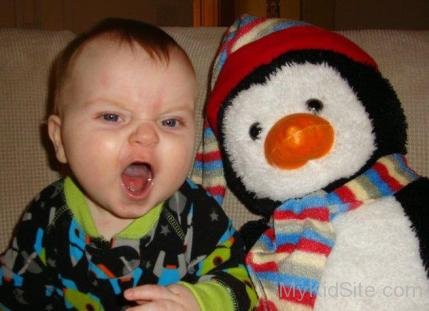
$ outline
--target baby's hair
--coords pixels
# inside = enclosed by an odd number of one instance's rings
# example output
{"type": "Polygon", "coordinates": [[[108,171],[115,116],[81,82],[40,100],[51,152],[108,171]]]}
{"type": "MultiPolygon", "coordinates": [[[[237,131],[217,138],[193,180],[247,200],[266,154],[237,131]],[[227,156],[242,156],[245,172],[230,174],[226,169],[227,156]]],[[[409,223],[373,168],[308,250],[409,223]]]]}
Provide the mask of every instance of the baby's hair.
{"type": "Polygon", "coordinates": [[[76,36],[65,48],[59,55],[54,63],[51,84],[51,108],[48,114],[60,114],[61,110],[58,103],[58,96],[61,92],[67,79],[71,67],[74,59],[83,49],[86,44],[98,38],[105,38],[121,44],[125,43],[131,47],[136,43],[141,47],[153,58],[168,64],[171,49],[176,49],[184,54],[191,65],[191,63],[185,52],[172,37],[161,29],[150,24],[141,21],[119,18],[108,18],[101,21],[88,31],[76,36]]]}

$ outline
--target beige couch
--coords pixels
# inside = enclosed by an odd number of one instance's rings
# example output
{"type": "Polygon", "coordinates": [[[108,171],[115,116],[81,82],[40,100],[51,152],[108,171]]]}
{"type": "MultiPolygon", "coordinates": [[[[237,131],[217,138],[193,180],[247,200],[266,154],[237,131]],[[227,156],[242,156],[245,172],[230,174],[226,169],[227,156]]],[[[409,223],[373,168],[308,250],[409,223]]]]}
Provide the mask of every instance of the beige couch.
{"type": "MultiPolygon", "coordinates": [[[[14,226],[27,203],[45,186],[58,177],[51,164],[45,148],[48,143],[44,131],[43,122],[46,110],[48,71],[52,60],[57,53],[74,35],[69,32],[48,32],[32,30],[0,29],[0,146],[1,150],[0,175],[0,251],[5,248],[14,226]]],[[[429,138],[427,132],[429,117],[429,31],[362,30],[341,32],[366,49],[376,59],[383,74],[391,81],[403,104],[409,123],[409,160],[417,171],[423,175],[429,176],[429,138]]],[[[224,28],[166,28],[189,53],[194,63],[200,84],[198,103],[198,125],[201,129],[201,109],[205,100],[209,68],[223,33],[224,28]]],[[[236,200],[232,195],[228,194],[225,204],[225,208],[237,227],[252,217],[236,200]]]]}

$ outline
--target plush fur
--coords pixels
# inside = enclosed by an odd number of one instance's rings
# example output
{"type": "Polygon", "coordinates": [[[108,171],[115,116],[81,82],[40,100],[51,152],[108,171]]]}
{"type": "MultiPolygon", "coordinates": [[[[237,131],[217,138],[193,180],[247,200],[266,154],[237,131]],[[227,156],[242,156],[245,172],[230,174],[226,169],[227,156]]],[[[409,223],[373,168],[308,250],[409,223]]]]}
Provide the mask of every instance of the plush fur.
{"type": "MultiPolygon", "coordinates": [[[[414,231],[410,230],[412,222],[407,218],[401,203],[392,198],[382,199],[361,207],[355,211],[339,216],[333,223],[337,236],[335,245],[330,256],[322,278],[318,296],[316,301],[315,310],[425,310],[429,307],[429,283],[419,255],[419,244],[414,231]]],[[[414,184],[410,184],[409,188],[414,188],[414,184]]]]}
{"type": "MultiPolygon", "coordinates": [[[[296,64],[325,64],[335,69],[344,80],[349,84],[356,96],[362,103],[369,116],[375,137],[375,143],[376,149],[361,168],[352,175],[338,179],[324,186],[324,190],[329,191],[335,188],[360,174],[371,166],[381,156],[396,152],[401,153],[406,153],[406,123],[404,114],[397,96],[389,82],[381,76],[381,74],[369,66],[354,62],[342,55],[334,52],[314,50],[285,53],[269,64],[260,66],[236,86],[227,98],[220,112],[218,128],[220,129],[220,146],[223,157],[225,174],[228,186],[245,206],[253,213],[263,216],[263,219],[268,220],[274,208],[278,206],[281,201],[265,197],[258,197],[254,192],[250,191],[244,186],[241,178],[237,174],[232,167],[231,159],[226,149],[225,140],[225,113],[241,93],[261,85],[270,84],[270,77],[276,74],[280,67],[296,64]],[[389,122],[389,126],[384,125],[389,122]]],[[[252,245],[255,238],[259,236],[266,226],[261,224],[265,220],[260,220],[256,225],[246,224],[243,228],[243,235],[248,241],[248,246],[252,245]],[[249,239],[249,235],[254,236],[249,239]]],[[[282,185],[287,188],[288,184],[282,185]]]]}
{"type": "Polygon", "coordinates": [[[247,90],[240,92],[232,104],[225,109],[223,127],[225,152],[230,160],[233,170],[246,186],[247,190],[254,192],[256,197],[282,201],[294,197],[299,197],[322,188],[331,182],[352,175],[363,166],[376,148],[374,135],[368,114],[352,89],[333,67],[325,63],[319,64],[305,63],[301,64],[294,63],[280,66],[278,71],[269,76],[269,83],[258,84],[247,90]],[[335,129],[335,143],[328,156],[312,161],[296,170],[282,170],[269,164],[266,159],[264,143],[270,129],[284,116],[292,115],[297,113],[303,113],[320,117],[331,123],[335,129]]]}

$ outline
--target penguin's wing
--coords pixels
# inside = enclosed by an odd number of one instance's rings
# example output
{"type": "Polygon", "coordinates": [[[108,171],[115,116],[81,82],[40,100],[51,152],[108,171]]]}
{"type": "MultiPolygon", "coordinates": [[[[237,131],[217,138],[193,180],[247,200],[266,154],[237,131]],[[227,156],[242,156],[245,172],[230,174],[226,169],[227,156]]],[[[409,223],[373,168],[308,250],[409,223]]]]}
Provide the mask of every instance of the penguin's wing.
{"type": "Polygon", "coordinates": [[[412,229],[414,230],[419,241],[420,253],[426,272],[429,279],[429,200],[429,179],[425,177],[421,177],[416,180],[405,187],[395,194],[396,199],[401,203],[405,212],[411,221],[412,223],[412,229]]]}

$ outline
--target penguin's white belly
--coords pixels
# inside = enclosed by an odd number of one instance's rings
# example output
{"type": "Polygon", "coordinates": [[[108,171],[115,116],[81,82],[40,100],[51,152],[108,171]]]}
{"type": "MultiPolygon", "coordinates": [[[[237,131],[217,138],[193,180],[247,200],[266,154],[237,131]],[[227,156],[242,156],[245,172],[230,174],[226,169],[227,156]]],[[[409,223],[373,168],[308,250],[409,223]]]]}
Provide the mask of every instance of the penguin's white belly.
{"type": "Polygon", "coordinates": [[[336,240],[335,245],[329,257],[321,282],[315,308],[316,311],[333,310],[429,310],[429,283],[420,257],[417,237],[410,227],[411,223],[405,214],[399,202],[392,196],[366,205],[338,217],[333,222],[336,233],[336,240]]]}

